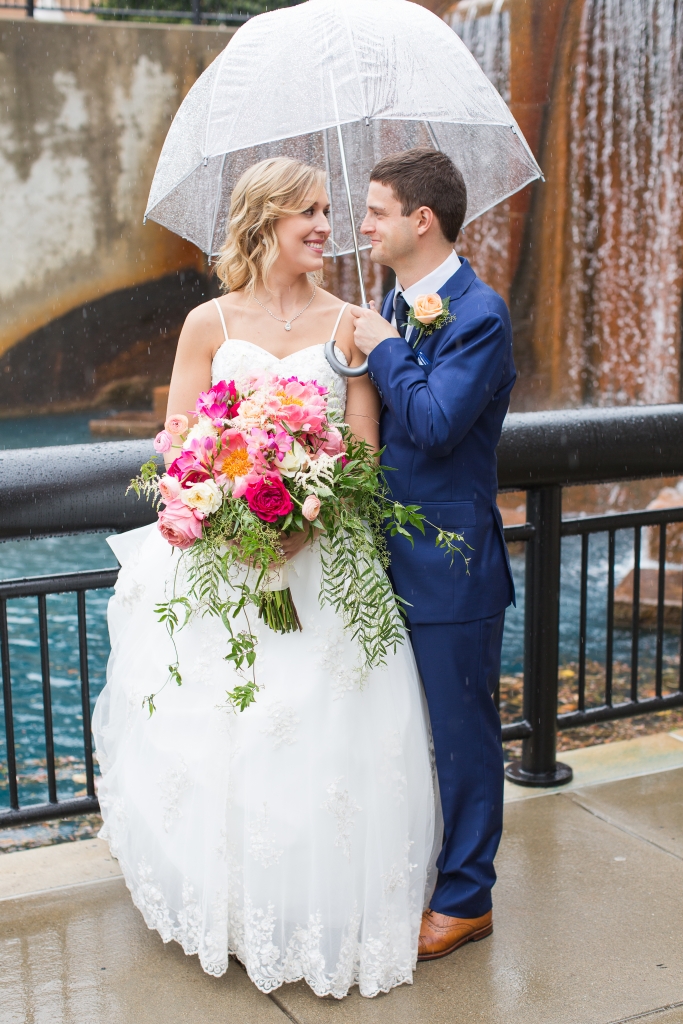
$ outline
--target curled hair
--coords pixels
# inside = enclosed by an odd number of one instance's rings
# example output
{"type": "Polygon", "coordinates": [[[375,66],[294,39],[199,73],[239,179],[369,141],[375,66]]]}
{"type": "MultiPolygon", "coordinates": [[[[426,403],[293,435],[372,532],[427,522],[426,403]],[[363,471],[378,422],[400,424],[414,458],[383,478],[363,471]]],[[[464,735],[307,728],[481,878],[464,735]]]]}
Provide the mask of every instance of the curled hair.
{"type": "MultiPolygon", "coordinates": [[[[274,223],[281,218],[304,212],[308,208],[312,192],[325,186],[325,175],[323,171],[292,159],[281,157],[266,159],[252,166],[241,176],[232,193],[225,241],[216,264],[216,273],[226,291],[246,290],[252,293],[258,281],[265,281],[279,254],[279,246],[274,223]]],[[[310,276],[318,285],[322,280],[322,270],[310,276]]]]}

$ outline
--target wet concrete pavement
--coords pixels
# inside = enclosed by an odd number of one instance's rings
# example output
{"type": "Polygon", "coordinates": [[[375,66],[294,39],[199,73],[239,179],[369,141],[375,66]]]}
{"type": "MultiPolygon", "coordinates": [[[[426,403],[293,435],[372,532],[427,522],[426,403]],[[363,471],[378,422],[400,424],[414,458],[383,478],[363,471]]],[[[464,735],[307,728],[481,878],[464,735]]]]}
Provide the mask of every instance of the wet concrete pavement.
{"type": "Polygon", "coordinates": [[[62,868],[45,873],[50,851],[32,851],[30,887],[44,890],[20,897],[21,871],[10,872],[11,860],[27,854],[9,854],[0,859],[0,901],[0,1024],[262,1024],[386,1024],[617,1024],[636,1020],[645,1024],[683,1024],[683,768],[671,768],[508,804],[494,900],[495,930],[491,939],[463,948],[444,960],[419,965],[414,984],[369,1001],[354,993],[341,1002],[316,998],[303,983],[283,987],[269,997],[258,992],[235,961],[221,980],[204,975],[195,957],[186,957],[175,943],[164,946],[157,934],[147,930],[102,842],[91,841],[69,854],[60,853],[62,868]],[[102,878],[78,884],[78,857],[86,864],[80,878],[102,878]]]}

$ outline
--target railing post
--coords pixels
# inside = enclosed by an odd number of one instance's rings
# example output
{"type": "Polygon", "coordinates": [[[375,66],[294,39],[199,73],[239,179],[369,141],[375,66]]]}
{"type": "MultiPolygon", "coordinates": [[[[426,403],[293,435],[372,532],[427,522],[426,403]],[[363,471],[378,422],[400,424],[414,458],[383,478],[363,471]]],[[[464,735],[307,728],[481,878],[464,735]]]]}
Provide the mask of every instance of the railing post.
{"type": "Polygon", "coordinates": [[[192,4],[193,16],[192,20],[195,25],[201,25],[201,0],[192,0],[192,4]]]}
{"type": "Polygon", "coordinates": [[[527,491],[527,521],[534,526],[534,535],[527,545],[525,585],[525,640],[524,717],[532,726],[532,735],[523,740],[522,760],[508,765],[505,777],[520,785],[546,787],[561,785],[572,780],[572,768],[556,761],[558,689],[558,665],[560,598],[561,520],[561,486],[553,485],[527,491]]]}
{"type": "Polygon", "coordinates": [[[34,0],[26,0],[25,5],[25,12],[27,17],[32,18],[34,17],[34,0]]]}

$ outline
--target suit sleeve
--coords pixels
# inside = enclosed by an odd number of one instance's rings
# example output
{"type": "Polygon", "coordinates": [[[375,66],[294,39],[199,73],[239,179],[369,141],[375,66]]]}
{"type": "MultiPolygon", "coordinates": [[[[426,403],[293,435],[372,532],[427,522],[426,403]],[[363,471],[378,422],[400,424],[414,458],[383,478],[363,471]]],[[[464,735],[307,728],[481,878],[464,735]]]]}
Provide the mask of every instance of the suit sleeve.
{"type": "Polygon", "coordinates": [[[401,338],[387,338],[372,351],[368,360],[370,376],[391,412],[404,427],[415,446],[434,458],[446,456],[458,445],[494,397],[504,372],[508,351],[505,328],[501,317],[493,313],[486,313],[467,321],[464,325],[453,324],[438,349],[433,367],[428,375],[420,365],[412,348],[401,338]]]}

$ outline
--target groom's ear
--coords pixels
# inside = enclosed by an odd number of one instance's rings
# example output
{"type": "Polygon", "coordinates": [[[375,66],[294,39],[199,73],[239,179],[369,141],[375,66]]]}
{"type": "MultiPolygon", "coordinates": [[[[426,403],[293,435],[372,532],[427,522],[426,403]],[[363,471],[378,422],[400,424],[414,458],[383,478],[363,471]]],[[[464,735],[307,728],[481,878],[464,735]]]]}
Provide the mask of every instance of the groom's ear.
{"type": "Polygon", "coordinates": [[[430,232],[435,228],[441,234],[441,226],[433,210],[428,206],[420,206],[408,216],[413,220],[417,232],[419,236],[423,236],[430,232]]]}

